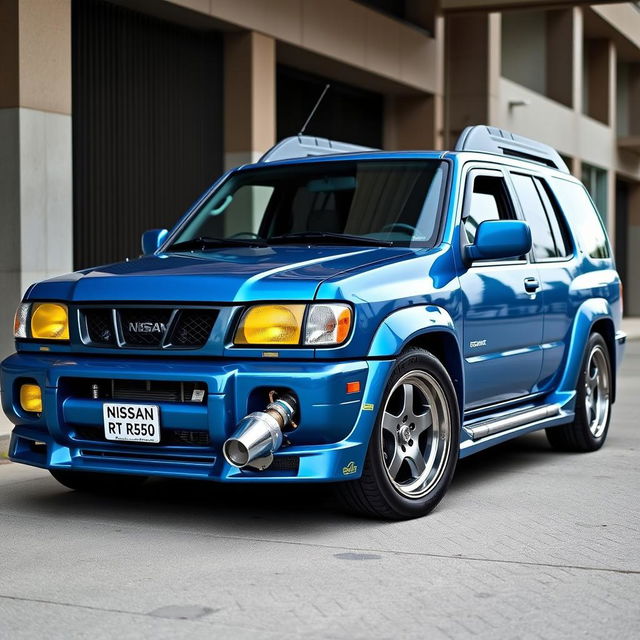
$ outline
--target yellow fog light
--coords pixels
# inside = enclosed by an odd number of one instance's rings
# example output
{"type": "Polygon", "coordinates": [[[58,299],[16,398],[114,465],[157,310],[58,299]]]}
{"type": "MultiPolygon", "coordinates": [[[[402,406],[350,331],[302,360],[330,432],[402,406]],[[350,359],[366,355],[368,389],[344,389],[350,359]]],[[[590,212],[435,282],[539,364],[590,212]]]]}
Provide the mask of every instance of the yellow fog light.
{"type": "Polygon", "coordinates": [[[297,305],[262,305],[251,307],[244,315],[236,333],[234,341],[237,344],[255,344],[264,345],[271,344],[292,345],[299,344],[305,305],[297,305]]]}
{"type": "Polygon", "coordinates": [[[66,305],[58,303],[36,303],[34,305],[31,317],[31,337],[37,339],[52,339],[69,340],[68,311],[66,305]]]}
{"type": "Polygon", "coordinates": [[[35,384],[23,384],[20,389],[20,404],[23,410],[29,412],[38,413],[42,413],[42,393],[40,387],[35,384]]]}

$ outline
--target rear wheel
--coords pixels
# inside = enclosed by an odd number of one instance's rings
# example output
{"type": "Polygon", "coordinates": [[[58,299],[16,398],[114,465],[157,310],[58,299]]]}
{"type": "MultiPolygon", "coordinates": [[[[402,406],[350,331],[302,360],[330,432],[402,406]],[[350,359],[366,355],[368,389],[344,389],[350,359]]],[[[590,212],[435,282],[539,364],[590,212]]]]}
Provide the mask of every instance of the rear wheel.
{"type": "Polygon", "coordinates": [[[390,519],[406,519],[427,515],[443,497],[452,479],[459,453],[459,415],[455,391],[446,369],[433,355],[421,349],[411,349],[401,355],[395,365],[384,392],[379,413],[369,445],[362,476],[359,480],[339,484],[338,489],[344,503],[352,510],[368,515],[390,519]]]}
{"type": "Polygon", "coordinates": [[[547,439],[554,448],[566,451],[587,452],[599,449],[606,441],[611,415],[611,394],[612,374],[609,353],[606,343],[600,334],[594,332],[589,339],[576,392],[575,420],[570,424],[546,429],[547,439]]]}
{"type": "Polygon", "coordinates": [[[138,487],[146,480],[146,476],[140,476],[64,470],[55,470],[51,469],[50,473],[57,481],[66,487],[76,491],[85,492],[107,494],[123,494],[134,490],[138,487]]]}

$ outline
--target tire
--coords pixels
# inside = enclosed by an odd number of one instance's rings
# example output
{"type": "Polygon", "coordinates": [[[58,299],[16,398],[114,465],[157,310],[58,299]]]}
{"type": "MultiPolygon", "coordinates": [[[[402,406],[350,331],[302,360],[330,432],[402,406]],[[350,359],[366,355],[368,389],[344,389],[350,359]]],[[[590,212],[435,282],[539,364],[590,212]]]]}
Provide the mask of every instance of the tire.
{"type": "Polygon", "coordinates": [[[369,444],[361,478],[336,485],[340,500],[350,511],[369,516],[392,520],[410,519],[427,515],[442,499],[453,477],[459,454],[460,421],[456,393],[446,369],[433,355],[423,349],[409,349],[400,355],[393,368],[381,398],[380,407],[369,444]]]}
{"type": "Polygon", "coordinates": [[[589,338],[576,391],[576,408],[574,421],[569,424],[546,429],[547,439],[553,448],[564,451],[583,452],[594,451],[602,447],[607,437],[611,416],[611,396],[612,374],[608,347],[600,333],[592,333],[589,338]]]}
{"type": "Polygon", "coordinates": [[[146,476],[140,476],[102,473],[65,470],[56,470],[50,469],[50,473],[59,483],[66,487],[75,491],[83,492],[104,494],[121,495],[134,491],[146,480],[146,476]]]}

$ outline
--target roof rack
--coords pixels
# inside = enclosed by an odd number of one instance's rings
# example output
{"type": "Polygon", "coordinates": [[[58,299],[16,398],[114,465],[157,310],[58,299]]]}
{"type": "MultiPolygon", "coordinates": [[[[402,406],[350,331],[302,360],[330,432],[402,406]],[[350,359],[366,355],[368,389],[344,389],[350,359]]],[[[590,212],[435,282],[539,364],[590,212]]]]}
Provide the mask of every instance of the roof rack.
{"type": "Polygon", "coordinates": [[[311,136],[299,135],[286,138],[282,140],[272,147],[259,159],[258,163],[264,163],[288,159],[337,154],[376,151],[377,149],[311,136]]]}
{"type": "Polygon", "coordinates": [[[492,153],[523,159],[543,164],[569,174],[570,172],[566,164],[558,152],[548,145],[501,129],[484,125],[476,125],[465,128],[458,139],[455,147],[455,151],[472,151],[492,153]]]}

